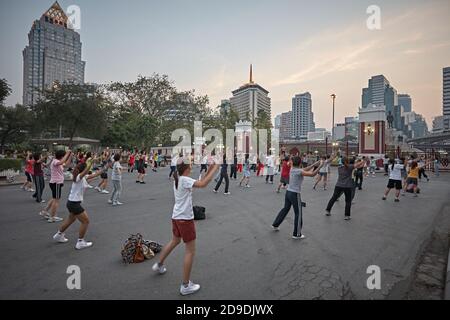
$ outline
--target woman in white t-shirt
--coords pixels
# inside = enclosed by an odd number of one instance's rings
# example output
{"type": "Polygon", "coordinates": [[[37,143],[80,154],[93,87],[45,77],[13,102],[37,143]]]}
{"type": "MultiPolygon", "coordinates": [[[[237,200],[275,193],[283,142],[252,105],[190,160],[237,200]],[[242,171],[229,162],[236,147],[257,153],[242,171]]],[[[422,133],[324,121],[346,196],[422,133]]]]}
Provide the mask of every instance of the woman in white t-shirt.
{"type": "MultiPolygon", "coordinates": [[[[68,240],[64,233],[68,227],[74,223],[78,219],[81,224],[79,231],[79,238],[76,244],[75,248],[79,250],[92,246],[92,242],[88,242],[84,239],[89,223],[89,218],[87,213],[81,205],[85,189],[89,187],[88,180],[93,179],[102,173],[101,169],[94,174],[88,175],[90,168],[86,163],[79,163],[73,171],[73,181],[67,203],[67,207],[69,211],[69,217],[65,219],[59,230],[53,237],[54,240],[61,243],[66,243],[68,240]]],[[[92,164],[92,161],[85,161],[91,164],[92,164]]]]}
{"type": "Polygon", "coordinates": [[[172,215],[172,226],[173,238],[163,249],[160,255],[160,260],[152,266],[152,270],[163,275],[166,271],[164,264],[165,260],[175,247],[183,240],[186,248],[184,260],[183,282],[180,288],[180,294],[185,295],[191,294],[196,292],[200,289],[200,285],[194,283],[190,280],[190,276],[195,252],[195,244],[196,234],[192,202],[192,192],[193,188],[205,188],[212,179],[215,172],[219,166],[215,164],[210,166],[205,177],[201,180],[195,180],[190,177],[192,166],[189,160],[184,161],[181,157],[177,163],[177,170],[174,175],[174,189],[175,202],[172,215]]]}
{"type": "Polygon", "coordinates": [[[387,196],[391,190],[391,189],[395,188],[396,190],[396,195],[395,202],[399,202],[399,196],[402,189],[402,172],[405,168],[404,164],[400,163],[396,164],[394,159],[390,159],[388,168],[389,174],[389,179],[388,183],[387,188],[382,198],[384,200],[386,200],[387,196]]]}

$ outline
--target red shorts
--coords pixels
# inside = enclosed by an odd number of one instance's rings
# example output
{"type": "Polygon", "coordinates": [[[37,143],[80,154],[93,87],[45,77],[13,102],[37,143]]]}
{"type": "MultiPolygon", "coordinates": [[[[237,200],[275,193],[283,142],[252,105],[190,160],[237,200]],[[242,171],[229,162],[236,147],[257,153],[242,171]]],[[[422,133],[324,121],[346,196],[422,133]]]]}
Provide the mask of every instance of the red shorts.
{"type": "Polygon", "coordinates": [[[194,220],[178,220],[172,219],[172,226],[173,236],[178,238],[182,238],[185,243],[187,243],[196,239],[196,232],[195,227],[194,220]]]}

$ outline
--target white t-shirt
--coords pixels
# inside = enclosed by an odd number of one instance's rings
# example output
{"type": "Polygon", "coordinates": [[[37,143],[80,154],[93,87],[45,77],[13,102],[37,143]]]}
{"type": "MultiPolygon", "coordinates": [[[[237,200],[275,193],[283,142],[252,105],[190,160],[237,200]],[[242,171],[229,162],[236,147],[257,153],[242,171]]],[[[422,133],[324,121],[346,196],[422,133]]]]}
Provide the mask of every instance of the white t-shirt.
{"type": "Polygon", "coordinates": [[[171,162],[171,166],[173,167],[177,165],[178,157],[177,155],[176,155],[172,157],[171,162]]]}
{"type": "Polygon", "coordinates": [[[111,179],[116,181],[120,181],[122,176],[121,172],[122,168],[122,167],[119,161],[115,161],[117,162],[114,162],[112,170],[112,177],[111,179]]]}
{"type": "Polygon", "coordinates": [[[175,202],[173,210],[172,219],[179,220],[190,220],[194,219],[193,211],[192,198],[192,189],[194,184],[196,180],[186,176],[180,176],[178,179],[178,189],[176,188],[174,182],[174,190],[175,202]]]}
{"type": "Polygon", "coordinates": [[[328,159],[324,164],[319,170],[320,173],[329,173],[330,169],[330,162],[328,159]]]}
{"type": "Polygon", "coordinates": [[[208,164],[208,157],[206,156],[205,155],[202,159],[202,160],[201,164],[205,164],[203,165],[208,164]]]}
{"type": "Polygon", "coordinates": [[[266,165],[269,167],[274,167],[274,160],[273,156],[268,156],[266,159],[266,165]]]}
{"type": "Polygon", "coordinates": [[[389,165],[389,179],[393,180],[397,180],[401,181],[402,179],[402,170],[404,170],[404,165],[402,164],[394,164],[394,168],[392,170],[392,165],[389,165]]]}
{"type": "Polygon", "coordinates": [[[80,180],[80,175],[78,175],[75,182],[72,183],[71,190],[68,199],[70,201],[77,202],[81,202],[83,201],[83,197],[84,191],[89,185],[86,179],[86,177],[81,178],[80,180]]]}

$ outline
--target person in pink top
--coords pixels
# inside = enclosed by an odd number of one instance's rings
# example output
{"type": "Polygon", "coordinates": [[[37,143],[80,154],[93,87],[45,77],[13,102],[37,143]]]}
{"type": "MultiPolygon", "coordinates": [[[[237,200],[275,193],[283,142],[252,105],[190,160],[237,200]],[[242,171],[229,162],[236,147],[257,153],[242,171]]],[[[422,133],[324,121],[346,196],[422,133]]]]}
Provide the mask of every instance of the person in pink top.
{"type": "Polygon", "coordinates": [[[31,152],[28,152],[27,155],[25,162],[25,174],[27,179],[23,185],[20,187],[26,191],[34,192],[33,188],[32,190],[32,185],[33,181],[32,177],[34,173],[33,166],[34,168],[34,161],[33,156],[31,152]]]}
{"type": "Polygon", "coordinates": [[[50,165],[51,176],[49,185],[52,192],[52,199],[48,203],[47,207],[39,213],[42,217],[47,218],[48,222],[50,223],[62,221],[63,219],[57,216],[56,214],[59,207],[59,201],[61,197],[61,193],[64,182],[64,167],[69,161],[71,155],[71,151],[66,152],[63,150],[59,150],[55,152],[55,156],[50,165]]]}

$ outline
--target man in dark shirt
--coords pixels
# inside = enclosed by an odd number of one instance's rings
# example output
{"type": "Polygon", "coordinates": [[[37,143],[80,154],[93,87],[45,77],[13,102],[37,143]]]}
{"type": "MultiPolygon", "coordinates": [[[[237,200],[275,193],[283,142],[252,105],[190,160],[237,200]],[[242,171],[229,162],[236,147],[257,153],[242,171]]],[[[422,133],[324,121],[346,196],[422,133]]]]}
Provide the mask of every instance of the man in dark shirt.
{"type": "Polygon", "coordinates": [[[230,195],[231,194],[229,191],[229,178],[227,172],[227,168],[228,166],[226,160],[226,155],[224,155],[223,158],[223,162],[221,166],[221,171],[219,180],[216,185],[216,186],[213,190],[213,192],[217,193],[219,188],[222,183],[223,179],[225,179],[225,190],[224,194],[226,195],[230,195]]]}

